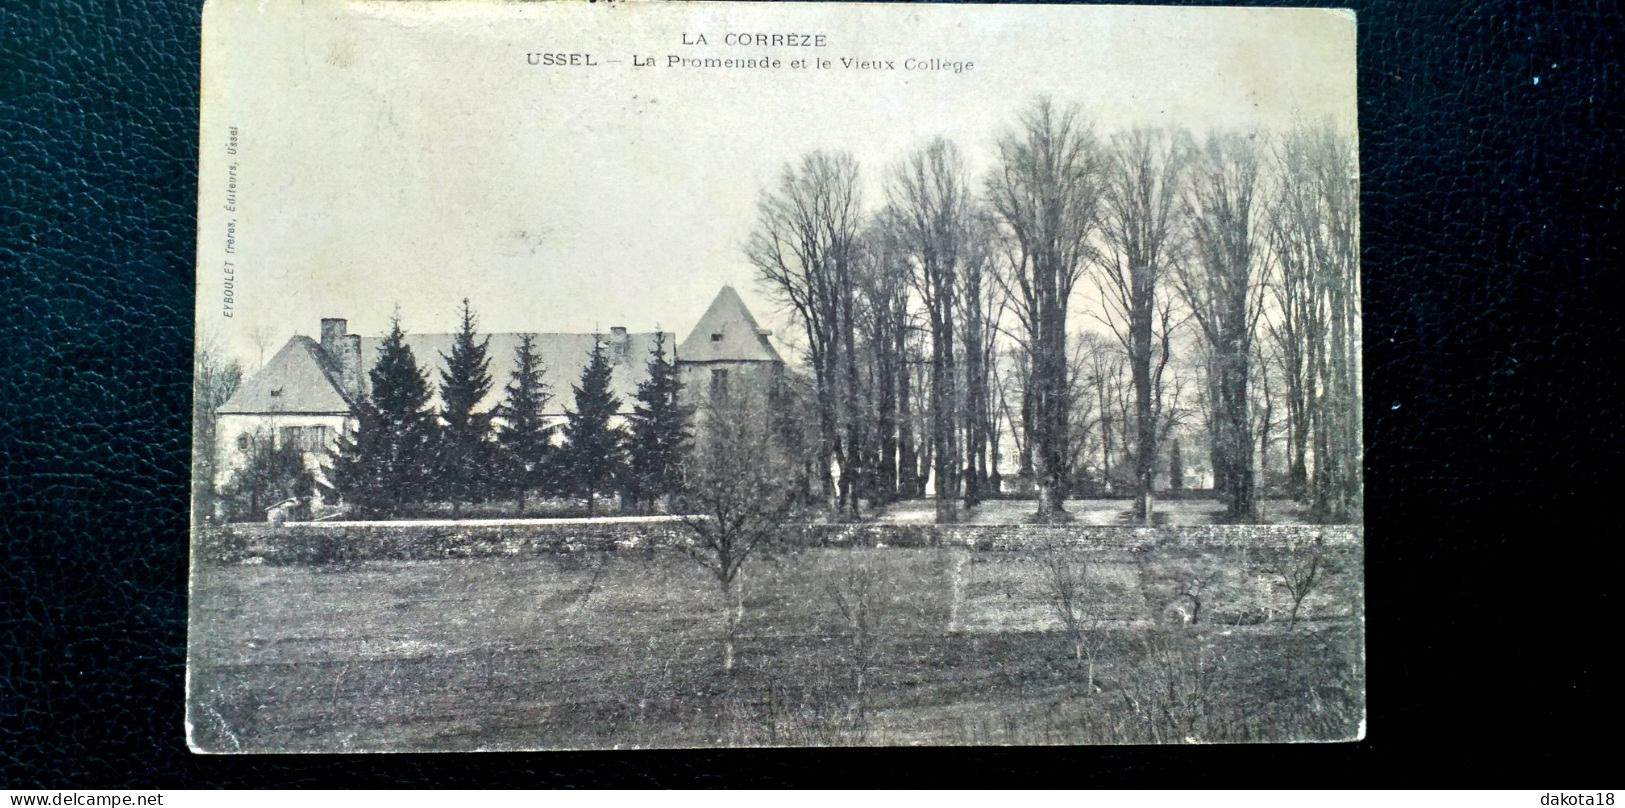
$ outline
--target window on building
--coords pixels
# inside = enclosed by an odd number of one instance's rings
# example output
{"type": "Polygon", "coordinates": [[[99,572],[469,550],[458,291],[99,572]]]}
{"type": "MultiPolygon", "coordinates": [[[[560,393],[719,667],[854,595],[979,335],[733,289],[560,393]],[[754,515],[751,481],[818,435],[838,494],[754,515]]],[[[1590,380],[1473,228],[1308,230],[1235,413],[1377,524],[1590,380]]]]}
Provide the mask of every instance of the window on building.
{"type": "Polygon", "coordinates": [[[721,342],[723,338],[723,334],[720,332],[715,332],[710,335],[711,342],[721,342]]]}
{"type": "Polygon", "coordinates": [[[711,372],[710,383],[710,394],[713,399],[719,399],[726,398],[728,394],[728,383],[729,371],[725,369],[713,369],[711,372]]]}
{"type": "Polygon", "coordinates": [[[309,453],[327,451],[330,437],[329,427],[322,425],[312,426],[293,426],[283,427],[279,430],[278,439],[279,446],[290,446],[299,451],[309,453]]]}

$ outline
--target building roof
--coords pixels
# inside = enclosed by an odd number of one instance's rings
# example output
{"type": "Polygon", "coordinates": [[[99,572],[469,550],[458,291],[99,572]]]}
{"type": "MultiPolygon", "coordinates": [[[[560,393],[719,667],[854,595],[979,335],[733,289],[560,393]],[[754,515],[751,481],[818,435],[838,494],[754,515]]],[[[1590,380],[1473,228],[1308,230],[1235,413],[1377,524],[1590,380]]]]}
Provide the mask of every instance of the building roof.
{"type": "MultiPolygon", "coordinates": [[[[549,387],[552,396],[544,412],[550,415],[560,415],[575,404],[571,386],[578,384],[594,344],[594,334],[537,333],[532,344],[543,365],[542,381],[549,387]]],[[[647,363],[657,335],[650,333],[626,333],[624,356],[616,348],[617,333],[603,334],[612,363],[611,389],[620,400],[622,412],[630,412],[638,385],[647,378],[647,363]]],[[[490,360],[491,390],[476,409],[488,412],[504,398],[506,386],[516,365],[515,354],[521,335],[517,333],[490,333],[487,354],[490,360]]],[[[443,355],[450,355],[455,334],[408,334],[404,338],[420,369],[427,371],[432,393],[431,408],[439,409],[440,372],[445,366],[443,355]]],[[[362,337],[361,345],[363,367],[369,371],[377,359],[382,337],[362,337]]],[[[665,349],[668,359],[672,358],[675,335],[667,333],[665,349]]],[[[370,395],[370,374],[363,374],[363,394],[370,395]]]]}
{"type": "Polygon", "coordinates": [[[343,391],[338,367],[313,339],[303,336],[294,336],[257,372],[244,381],[218,412],[224,414],[325,413],[343,414],[352,411],[352,403],[343,391]]]}
{"type": "MultiPolygon", "coordinates": [[[[338,361],[308,336],[294,336],[264,367],[250,376],[217,412],[224,414],[266,414],[283,413],[346,414],[355,411],[351,395],[346,394],[338,361]]],[[[685,362],[751,361],[783,363],[781,357],[733,287],[723,287],[688,338],[678,347],[674,334],[665,333],[668,358],[685,362]]],[[[536,333],[534,347],[544,366],[543,380],[553,393],[545,413],[558,416],[573,404],[572,386],[578,383],[594,344],[594,334],[536,333]]],[[[611,329],[603,336],[613,367],[611,385],[624,413],[631,411],[638,385],[647,378],[647,364],[658,334],[611,329]]],[[[501,401],[515,365],[514,354],[522,336],[517,333],[497,333],[488,335],[492,389],[478,407],[487,412],[501,401]]],[[[432,393],[431,406],[439,409],[439,372],[444,366],[443,354],[449,354],[456,335],[444,334],[407,334],[405,338],[420,368],[427,373],[432,393]]],[[[370,395],[370,370],[376,361],[382,337],[361,337],[361,395],[370,395]]]]}
{"type": "Polygon", "coordinates": [[[762,330],[736,291],[730,286],[724,286],[713,301],[694,329],[678,349],[678,357],[685,362],[748,361],[783,362],[782,358],[768,341],[769,332],[762,330]]]}

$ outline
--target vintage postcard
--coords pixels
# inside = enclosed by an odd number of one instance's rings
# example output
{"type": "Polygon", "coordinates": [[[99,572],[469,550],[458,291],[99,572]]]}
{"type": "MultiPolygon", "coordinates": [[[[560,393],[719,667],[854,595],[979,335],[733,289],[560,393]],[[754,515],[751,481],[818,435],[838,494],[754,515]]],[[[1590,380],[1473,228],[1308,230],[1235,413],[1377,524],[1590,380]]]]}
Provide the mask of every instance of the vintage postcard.
{"type": "Polygon", "coordinates": [[[770,746],[1114,744],[1349,741],[1365,734],[1358,163],[1354,15],[1340,10],[989,5],[210,0],[203,21],[193,516],[186,734],[196,752],[372,752],[770,746]]]}

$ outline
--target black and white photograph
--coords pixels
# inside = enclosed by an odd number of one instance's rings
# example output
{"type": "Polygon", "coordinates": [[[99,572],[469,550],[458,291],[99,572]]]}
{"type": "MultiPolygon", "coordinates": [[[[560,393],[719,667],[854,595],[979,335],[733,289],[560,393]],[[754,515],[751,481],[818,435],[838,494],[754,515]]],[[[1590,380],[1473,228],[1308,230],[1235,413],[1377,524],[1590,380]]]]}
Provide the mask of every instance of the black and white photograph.
{"type": "Polygon", "coordinates": [[[1338,9],[845,4],[320,2],[284,4],[216,0],[204,11],[185,735],[193,751],[212,754],[760,747],[1131,745],[1357,741],[1366,735],[1361,249],[1354,14],[1338,9]]]}

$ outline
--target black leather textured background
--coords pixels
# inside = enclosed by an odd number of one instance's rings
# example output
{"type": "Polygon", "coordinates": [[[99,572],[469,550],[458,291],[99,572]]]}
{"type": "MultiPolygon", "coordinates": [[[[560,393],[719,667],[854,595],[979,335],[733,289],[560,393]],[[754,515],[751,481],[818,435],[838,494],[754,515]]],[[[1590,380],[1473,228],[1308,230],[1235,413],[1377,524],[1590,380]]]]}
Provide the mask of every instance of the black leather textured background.
{"type": "Polygon", "coordinates": [[[0,6],[0,482],[0,594],[0,786],[850,785],[1514,785],[1549,789],[1596,782],[1607,745],[1590,737],[1616,719],[1619,670],[1601,661],[1618,636],[1618,572],[1604,555],[1621,532],[1618,373],[1622,191],[1621,15],[1617,5],[1430,2],[1359,3],[1369,485],[1369,738],[1361,744],[1268,748],[761,751],[443,756],[203,758],[188,753],[183,738],[189,388],[195,197],[198,8],[195,0],[77,2],[0,6]],[[1588,512],[1614,519],[1613,528],[1584,527],[1588,512]]]}

